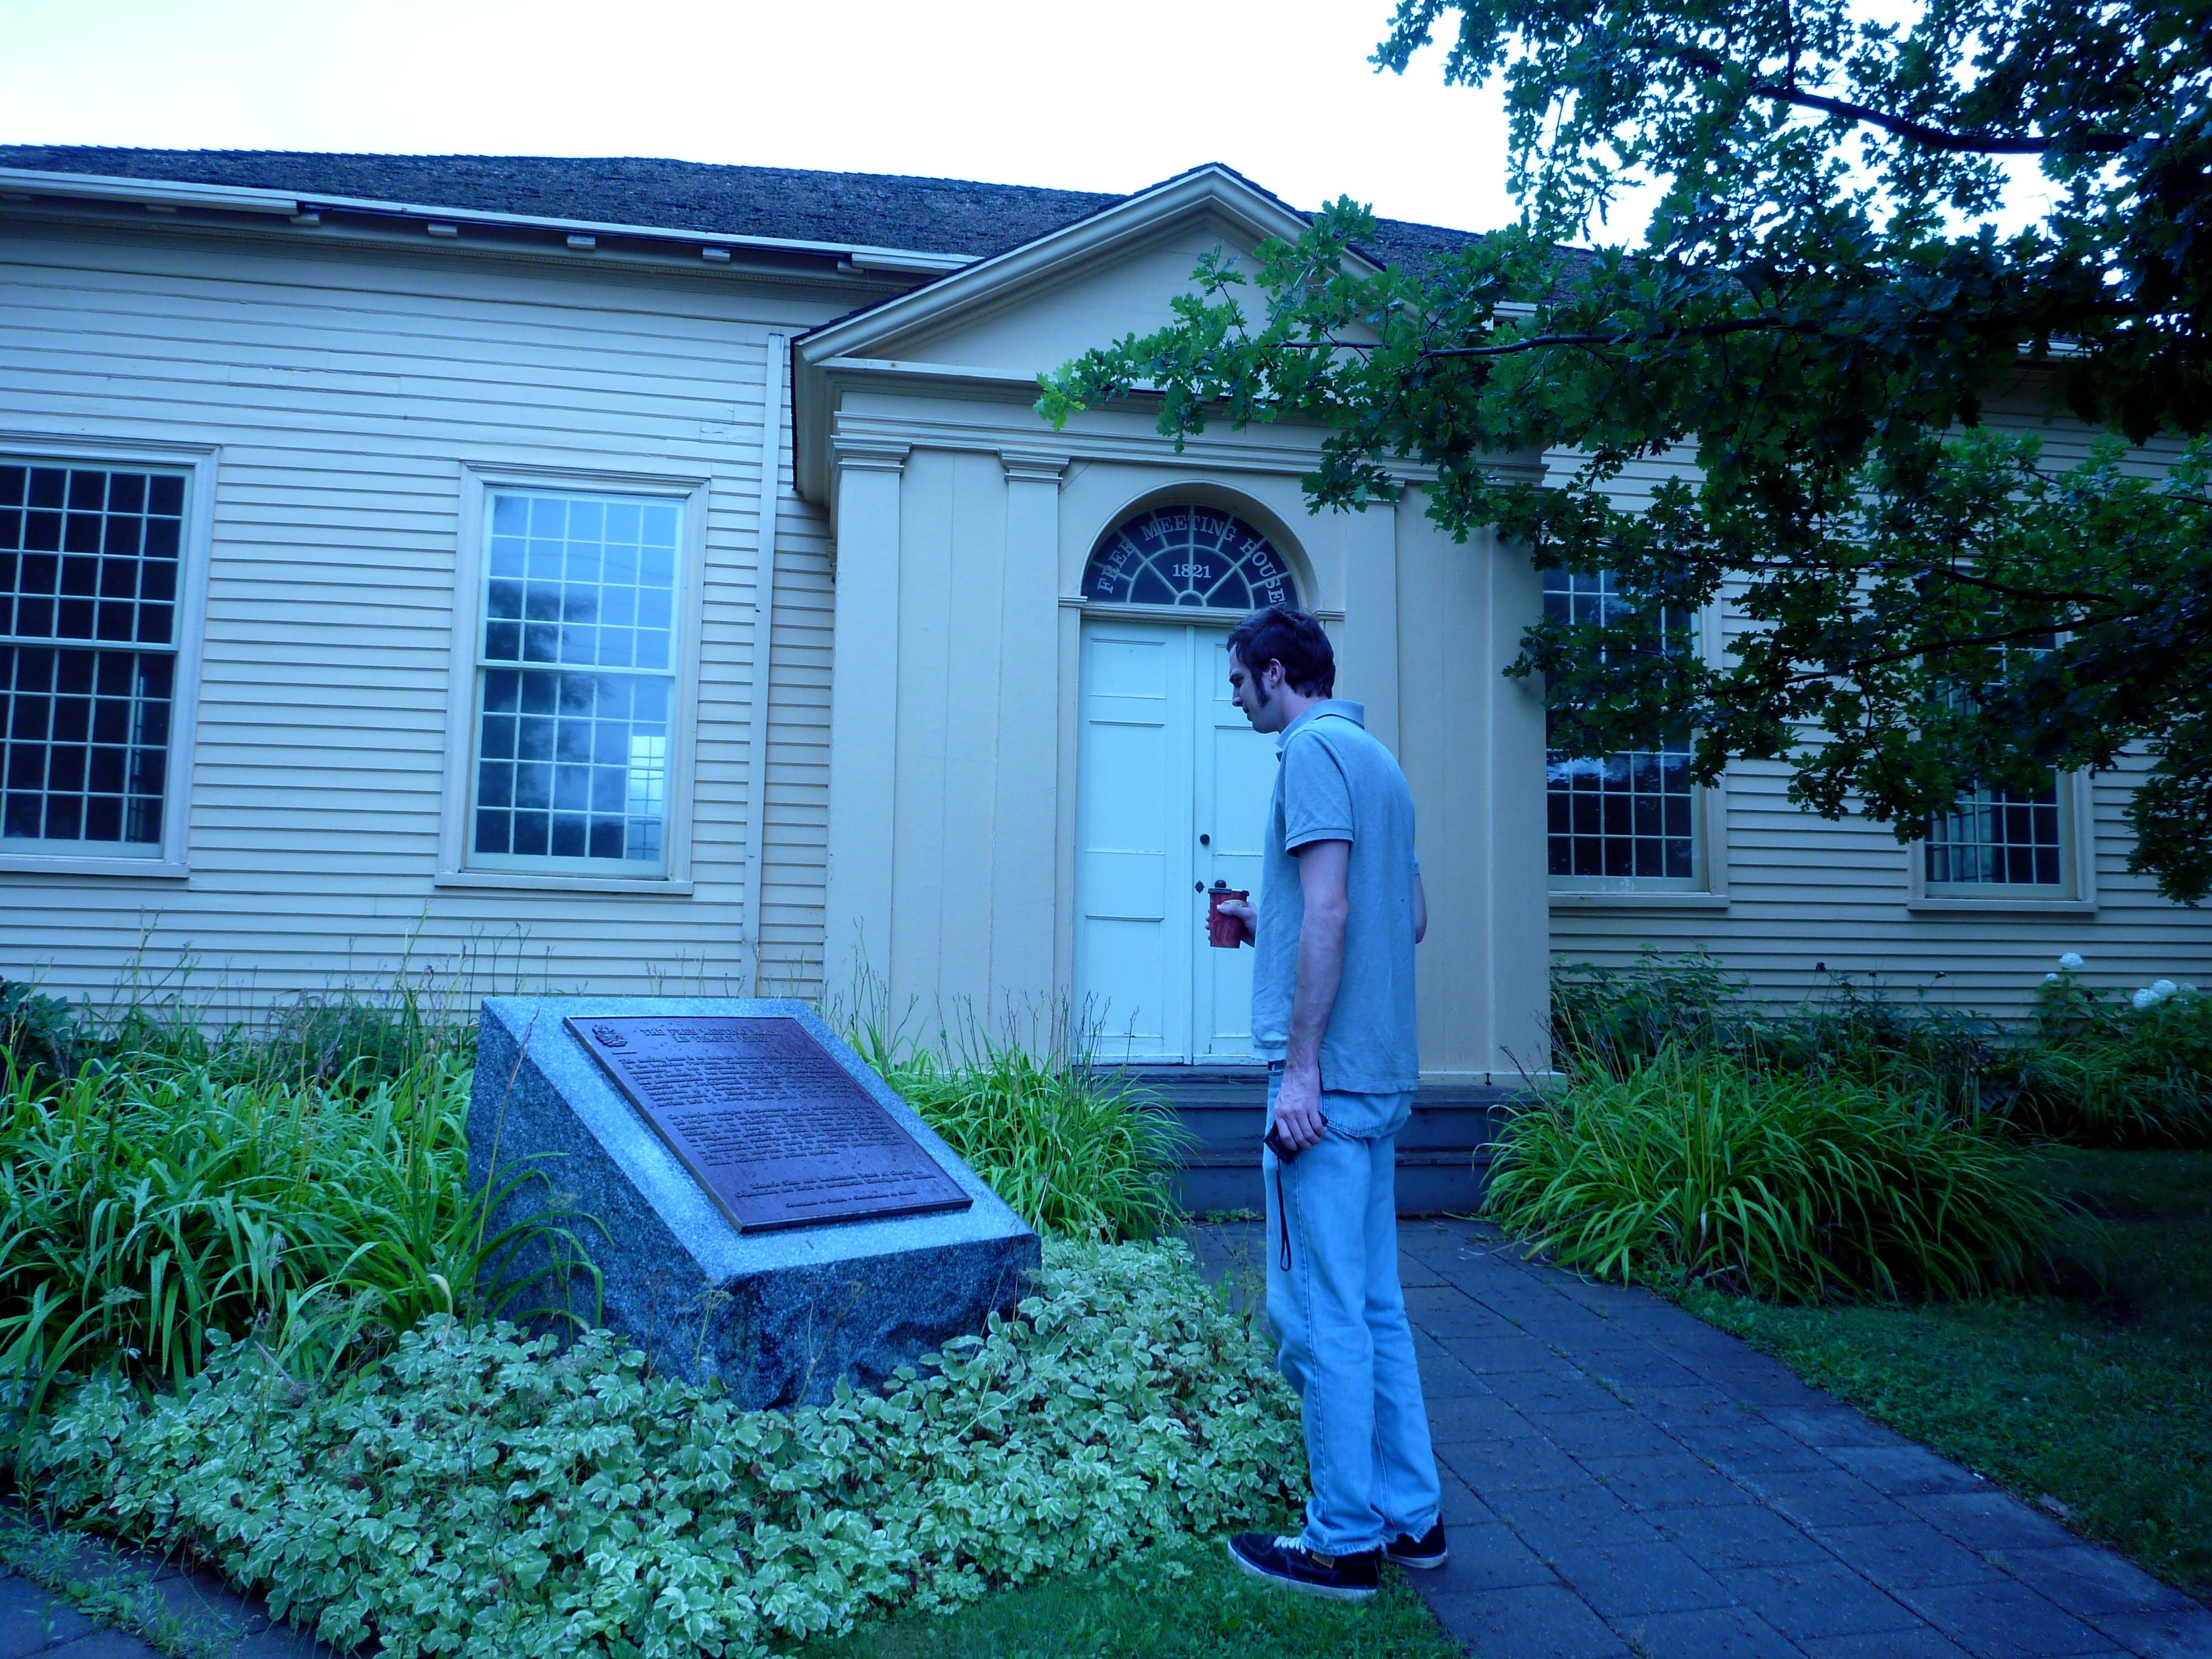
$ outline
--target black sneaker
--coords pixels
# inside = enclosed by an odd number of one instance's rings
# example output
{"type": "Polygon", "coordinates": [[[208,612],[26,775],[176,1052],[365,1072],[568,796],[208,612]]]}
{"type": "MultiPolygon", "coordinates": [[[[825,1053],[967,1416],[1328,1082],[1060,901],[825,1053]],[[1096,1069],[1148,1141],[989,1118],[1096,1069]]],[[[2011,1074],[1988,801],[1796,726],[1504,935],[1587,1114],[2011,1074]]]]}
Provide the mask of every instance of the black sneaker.
{"type": "Polygon", "coordinates": [[[1308,1594],[1338,1600],[1363,1600],[1374,1596],[1379,1585],[1380,1549],[1338,1557],[1325,1556],[1307,1550],[1297,1537],[1271,1537],[1264,1534],[1247,1533],[1235,1535],[1228,1542],[1228,1553],[1238,1566],[1255,1578],[1308,1594]]]}
{"type": "Polygon", "coordinates": [[[1429,1570],[1441,1567],[1449,1559],[1449,1551],[1443,1524],[1440,1519],[1425,1535],[1417,1540],[1407,1534],[1399,1534],[1389,1541],[1384,1550],[1386,1559],[1402,1567],[1415,1570],[1429,1570]]]}

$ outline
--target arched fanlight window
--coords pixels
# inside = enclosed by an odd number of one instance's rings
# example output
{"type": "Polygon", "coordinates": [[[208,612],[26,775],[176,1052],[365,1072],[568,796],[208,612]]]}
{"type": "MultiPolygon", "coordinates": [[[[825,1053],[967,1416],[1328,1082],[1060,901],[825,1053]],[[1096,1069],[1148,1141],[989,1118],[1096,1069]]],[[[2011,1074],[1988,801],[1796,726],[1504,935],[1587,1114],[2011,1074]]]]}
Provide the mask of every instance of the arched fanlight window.
{"type": "Polygon", "coordinates": [[[1131,518],[1107,537],[1095,552],[1085,574],[1082,593],[1089,599],[1103,602],[1206,609],[1243,614],[1272,604],[1297,605],[1296,586],[1282,556],[1260,531],[1224,511],[1206,506],[1176,505],[1152,508],[1131,518]]]}

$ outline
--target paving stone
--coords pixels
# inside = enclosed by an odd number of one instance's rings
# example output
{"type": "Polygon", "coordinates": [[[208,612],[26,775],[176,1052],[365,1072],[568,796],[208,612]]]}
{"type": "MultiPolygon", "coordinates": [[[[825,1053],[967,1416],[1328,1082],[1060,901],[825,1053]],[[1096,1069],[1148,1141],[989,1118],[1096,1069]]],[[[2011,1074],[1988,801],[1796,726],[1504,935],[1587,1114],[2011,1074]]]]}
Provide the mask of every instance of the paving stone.
{"type": "Polygon", "coordinates": [[[1768,1407],[1759,1413],[1771,1424],[1809,1445],[1828,1451],[1841,1448],[1915,1448],[1911,1442],[1854,1409],[1831,1401],[1808,1407],[1768,1407]]]}
{"type": "Polygon", "coordinates": [[[1884,1524],[1922,1524],[1891,1497],[1844,1469],[1833,1468],[1746,1475],[1745,1482],[1767,1505],[1798,1525],[1814,1528],[1859,1527],[1884,1524]]]}
{"type": "Polygon", "coordinates": [[[1439,1340],[1520,1334],[1518,1328],[1478,1304],[1460,1289],[1440,1282],[1434,1287],[1408,1287],[1404,1294],[1408,1319],[1414,1328],[1437,1336],[1439,1340]]]}
{"type": "Polygon", "coordinates": [[[1606,1411],[1622,1409],[1622,1401],[1579,1370],[1559,1370],[1523,1372],[1500,1376],[1488,1384],[1501,1396],[1524,1412],[1606,1411]]]}
{"type": "Polygon", "coordinates": [[[1439,1444],[1474,1441],[1492,1441],[1533,1437],[1538,1431],[1534,1425],[1504,1400],[1487,1390],[1437,1397],[1426,1401],[1433,1440],[1439,1444]]]}
{"type": "Polygon", "coordinates": [[[1572,1374],[1573,1367],[1553,1351],[1550,1345],[1528,1335],[1486,1339],[1448,1351],[1475,1374],[1488,1377],[1538,1372],[1572,1374]]]}
{"type": "Polygon", "coordinates": [[[1830,1559],[1828,1552],[1803,1532],[1769,1510],[1756,1504],[1657,1511],[1650,1517],[1660,1530],[1710,1571],[1778,1565],[1830,1559]]]}
{"type": "Polygon", "coordinates": [[[1607,1410],[1529,1413],[1523,1419],[1563,1450],[1579,1459],[1658,1455],[1680,1449],[1680,1443],[1642,1414],[1625,1407],[1607,1410]]]}
{"type": "Polygon", "coordinates": [[[1540,1437],[1510,1441],[1477,1441],[1437,1443],[1435,1452],[1439,1463],[1457,1475],[1475,1494],[1495,1509],[1505,1494],[1524,1491],[1577,1486],[1590,1484],[1590,1477],[1565,1453],[1540,1437]]]}
{"type": "Polygon", "coordinates": [[[2043,1549],[2006,1550],[1991,1556],[1996,1565],[2057,1604],[2082,1615],[2136,1613],[2194,1614],[2212,1626],[2212,1615],[2187,1596],[2109,1551],[2078,1542],[2043,1549]]]}
{"type": "Polygon", "coordinates": [[[1439,1349],[1420,1353],[1417,1338],[1417,1357],[1424,1397],[1430,1401],[1474,1395],[1488,1395],[1492,1392],[1474,1372],[1439,1349]]]}
{"type": "Polygon", "coordinates": [[[1835,1462],[1884,1495],[1900,1496],[1986,1490],[1985,1485],[1960,1466],[1919,1445],[1904,1445],[1873,1447],[1845,1445],[1830,1449],[1835,1462]]]}
{"type": "Polygon", "coordinates": [[[1893,1590],[1948,1585],[1993,1585],[2005,1576],[1978,1553],[1909,1513],[1904,1521],[1860,1526],[1820,1528],[1815,1536],[1843,1561],[1880,1586],[1893,1590]]]}
{"type": "Polygon", "coordinates": [[[1994,1584],[1932,1587],[1897,1591],[1899,1599],[1978,1659],[2057,1659],[2061,1656],[2101,1655],[2119,1651],[2112,1638],[2016,1582],[1994,1584]]]}
{"type": "Polygon", "coordinates": [[[1567,1549],[1551,1558],[1551,1567],[1601,1616],[1614,1622],[1626,1616],[1726,1607],[1733,1601],[1729,1590],[1673,1545],[1654,1540],[1627,1545],[1567,1549]]]}
{"type": "Polygon", "coordinates": [[[1670,1420],[1667,1431],[1685,1448],[1727,1473],[1756,1475],[1765,1473],[1832,1469],[1836,1467],[1826,1455],[1764,1421],[1754,1413],[1692,1421],[1670,1420]]]}
{"type": "Polygon", "coordinates": [[[1615,1627],[1632,1642],[1639,1659],[1797,1659],[1802,1650],[1746,1608],[1731,1607],[1656,1614],[1618,1620],[1615,1627]]]}
{"type": "Polygon", "coordinates": [[[1425,1600],[1432,1603],[1441,1595],[1559,1584],[1556,1573],[1501,1522],[1491,1521],[1463,1526],[1446,1524],[1450,1558],[1443,1566],[1407,1575],[1425,1600]]]}
{"type": "Polygon", "coordinates": [[[1653,1455],[1603,1457],[1581,1456],[1577,1459],[1583,1468],[1633,1510],[1646,1512],[1680,1508],[1718,1506],[1753,1501],[1749,1493],[1696,1457],[1678,1449],[1653,1455]]]}
{"type": "Polygon", "coordinates": [[[1977,1492],[1904,1497],[1899,1501],[1905,1508],[1958,1541],[1977,1551],[2060,1547],[2078,1540],[2055,1520],[2033,1510],[2008,1494],[1984,1486],[1977,1492]]]}
{"type": "Polygon", "coordinates": [[[1401,1286],[1408,1292],[1419,1289],[1444,1286],[1448,1282],[1425,1261],[1409,1252],[1401,1250],[1399,1263],[1399,1275],[1401,1286]]]}
{"type": "Polygon", "coordinates": [[[1630,1649],[1578,1596],[1561,1585],[1546,1585],[1488,1591],[1441,1594],[1425,1598],[1444,1627],[1479,1659],[1629,1659],[1630,1649]]]}
{"type": "Polygon", "coordinates": [[[1921,1616],[1838,1561],[1830,1559],[1726,1571],[1716,1576],[1735,1598],[1793,1640],[1873,1634],[1925,1627],[1921,1616]]]}
{"type": "Polygon", "coordinates": [[[1611,1492],[1592,1482],[1571,1488],[1522,1492],[1492,1502],[1499,1517],[1544,1559],[1554,1559],[1571,1550],[1599,1547],[1651,1547],[1660,1541],[1651,1521],[1631,1510],[1611,1492]]]}
{"type": "Polygon", "coordinates": [[[1492,1510],[1448,1467],[1439,1462],[1438,1471],[1442,1517],[1447,1528],[1475,1526],[1496,1521],[1492,1510]]]}
{"type": "Polygon", "coordinates": [[[2088,1620],[2093,1626],[2116,1641],[2130,1653],[2143,1659],[2212,1659],[2212,1613],[2196,1607],[2193,1611],[2155,1613],[2094,1614],[2088,1620]]]}
{"type": "Polygon", "coordinates": [[[17,1576],[0,1576],[0,1659],[16,1659],[83,1636],[95,1628],[91,1622],[40,1587],[17,1576]]]}
{"type": "Polygon", "coordinates": [[[160,1659],[156,1650],[141,1638],[112,1630],[97,1630],[71,1642],[44,1650],[40,1659],[160,1659]]]}
{"type": "Polygon", "coordinates": [[[1833,1638],[1806,1638],[1798,1644],[1809,1659],[1972,1659],[1966,1650],[1931,1629],[1923,1628],[1833,1638]]]}

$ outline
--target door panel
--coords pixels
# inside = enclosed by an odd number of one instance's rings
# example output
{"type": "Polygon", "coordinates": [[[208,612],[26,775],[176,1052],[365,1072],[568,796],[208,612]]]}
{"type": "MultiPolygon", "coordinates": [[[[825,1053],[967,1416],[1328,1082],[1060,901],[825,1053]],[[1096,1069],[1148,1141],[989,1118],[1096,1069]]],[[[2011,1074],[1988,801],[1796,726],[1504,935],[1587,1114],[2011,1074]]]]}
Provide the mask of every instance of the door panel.
{"type": "Polygon", "coordinates": [[[1189,883],[1190,629],[1087,622],[1083,630],[1078,805],[1076,988],[1080,1012],[1100,1025],[1104,1060],[1187,1059],[1190,1049],[1190,957],[1181,934],[1189,883]]]}
{"type": "MultiPolygon", "coordinates": [[[[1225,632],[1198,634],[1194,652],[1198,679],[1194,693],[1197,729],[1194,790],[1194,842],[1198,878],[1210,887],[1218,881],[1259,897],[1264,835],[1277,766],[1273,738],[1255,732],[1230,697],[1225,632]]],[[[1210,948],[1200,932],[1194,974],[1194,1059],[1237,1061],[1250,1058],[1249,1012],[1254,954],[1249,948],[1231,951],[1210,948]]]]}
{"type": "Polygon", "coordinates": [[[1252,953],[1212,950],[1206,941],[1204,889],[1218,881],[1258,895],[1261,844],[1275,768],[1273,741],[1254,732],[1228,696],[1225,630],[1184,624],[1086,621],[1083,629],[1078,804],[1076,994],[1101,1030],[1103,1060],[1248,1061],[1252,953]]]}

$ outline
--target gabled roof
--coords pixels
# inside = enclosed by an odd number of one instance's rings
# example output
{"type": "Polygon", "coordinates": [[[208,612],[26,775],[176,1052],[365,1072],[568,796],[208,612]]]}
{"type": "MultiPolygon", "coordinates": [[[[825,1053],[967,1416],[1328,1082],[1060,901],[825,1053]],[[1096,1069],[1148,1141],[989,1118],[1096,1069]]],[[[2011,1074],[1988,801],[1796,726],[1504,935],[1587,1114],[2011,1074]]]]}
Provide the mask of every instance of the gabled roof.
{"type": "MultiPolygon", "coordinates": [[[[166,150],[82,146],[0,145],[0,167],[283,191],[300,196],[412,204],[526,216],[982,258],[1004,252],[1131,198],[1116,195],[950,179],[709,164],[664,159],[390,155],[270,151],[166,150]]],[[[1382,221],[1370,249],[1389,263],[1415,259],[1480,240],[1472,233],[1405,222],[1382,221]]]]}

